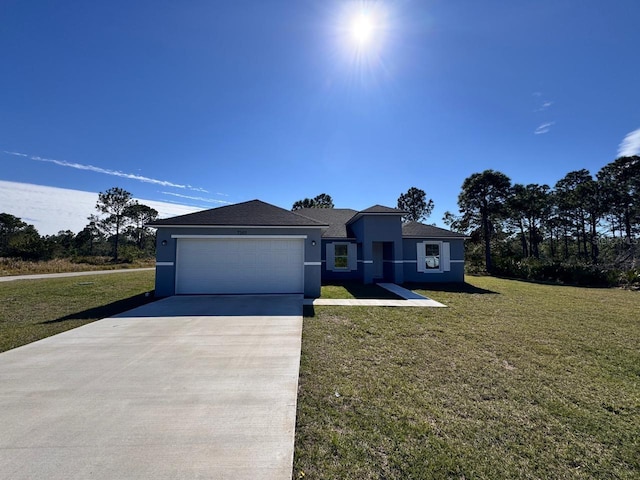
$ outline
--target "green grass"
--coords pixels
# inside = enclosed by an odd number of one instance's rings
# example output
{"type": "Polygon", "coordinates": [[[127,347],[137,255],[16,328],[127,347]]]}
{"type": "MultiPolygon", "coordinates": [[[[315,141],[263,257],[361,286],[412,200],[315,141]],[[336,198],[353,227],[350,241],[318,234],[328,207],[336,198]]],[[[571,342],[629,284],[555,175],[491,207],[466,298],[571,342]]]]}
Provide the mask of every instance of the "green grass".
{"type": "Polygon", "coordinates": [[[467,286],[458,292],[449,286],[417,291],[449,306],[445,309],[353,307],[315,307],[304,321],[293,478],[333,479],[524,478],[640,478],[640,293],[621,290],[593,289],[543,285],[485,277],[471,277],[467,286]]]}
{"type": "Polygon", "coordinates": [[[155,272],[151,271],[122,273],[40,280],[26,280],[0,283],[0,351],[8,350],[127,310],[148,302],[153,297],[145,297],[145,293],[153,290],[155,272]]]}

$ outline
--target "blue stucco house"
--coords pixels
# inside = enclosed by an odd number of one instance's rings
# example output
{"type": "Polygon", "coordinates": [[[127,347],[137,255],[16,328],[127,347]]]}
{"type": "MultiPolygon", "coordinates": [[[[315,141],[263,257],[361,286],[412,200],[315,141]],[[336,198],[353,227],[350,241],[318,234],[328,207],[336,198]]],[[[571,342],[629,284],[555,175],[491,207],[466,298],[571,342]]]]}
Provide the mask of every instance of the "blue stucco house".
{"type": "Polygon", "coordinates": [[[156,296],[184,294],[301,293],[308,297],[319,297],[322,282],[344,281],[379,282],[464,282],[464,235],[416,222],[402,223],[403,210],[377,205],[361,211],[346,209],[303,209],[292,212],[258,200],[246,202],[156,221],[149,224],[157,229],[156,278],[156,296]]]}

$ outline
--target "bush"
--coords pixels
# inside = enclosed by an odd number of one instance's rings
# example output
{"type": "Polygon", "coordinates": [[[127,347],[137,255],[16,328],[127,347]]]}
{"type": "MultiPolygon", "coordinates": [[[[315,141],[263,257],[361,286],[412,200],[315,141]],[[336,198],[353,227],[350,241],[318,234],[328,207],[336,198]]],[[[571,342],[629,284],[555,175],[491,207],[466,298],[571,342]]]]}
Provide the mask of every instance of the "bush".
{"type": "Polygon", "coordinates": [[[618,271],[584,263],[552,262],[532,258],[518,259],[509,258],[505,259],[496,259],[494,268],[496,275],[531,280],[585,286],[612,286],[620,284],[620,275],[618,271]]]}

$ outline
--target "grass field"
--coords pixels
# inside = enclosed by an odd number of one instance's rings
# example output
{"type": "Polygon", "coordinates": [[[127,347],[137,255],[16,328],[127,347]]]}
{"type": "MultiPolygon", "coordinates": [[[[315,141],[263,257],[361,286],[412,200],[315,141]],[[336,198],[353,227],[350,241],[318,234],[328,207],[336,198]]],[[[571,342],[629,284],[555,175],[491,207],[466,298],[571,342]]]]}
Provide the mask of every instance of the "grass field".
{"type": "MultiPolygon", "coordinates": [[[[320,479],[539,478],[640,478],[640,293],[610,289],[592,289],[542,285],[487,277],[469,277],[465,291],[417,290],[449,306],[445,309],[425,309],[365,307],[316,307],[305,312],[294,466],[294,478],[320,479]]],[[[334,286],[329,296],[341,296],[334,286]]]]}
{"type": "Polygon", "coordinates": [[[26,280],[0,283],[0,351],[4,351],[130,309],[152,300],[144,294],[154,289],[154,271],[145,271],[100,275],[90,275],[78,277],[40,280],[26,280]]]}

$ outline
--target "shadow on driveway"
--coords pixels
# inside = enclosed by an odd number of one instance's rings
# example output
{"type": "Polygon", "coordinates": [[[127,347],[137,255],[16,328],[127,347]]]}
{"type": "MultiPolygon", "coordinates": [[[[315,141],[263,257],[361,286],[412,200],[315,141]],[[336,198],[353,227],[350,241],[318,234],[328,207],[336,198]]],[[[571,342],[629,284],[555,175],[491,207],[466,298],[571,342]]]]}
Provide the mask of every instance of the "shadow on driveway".
{"type": "Polygon", "coordinates": [[[303,295],[299,295],[181,295],[168,297],[116,315],[111,315],[117,318],[171,317],[224,316],[302,316],[303,295]]]}
{"type": "Polygon", "coordinates": [[[152,302],[158,300],[151,294],[144,293],[104,305],[74,313],[55,319],[40,322],[40,324],[54,324],[61,323],[66,321],[79,319],[84,320],[91,319],[98,320],[116,315],[152,302]]]}

